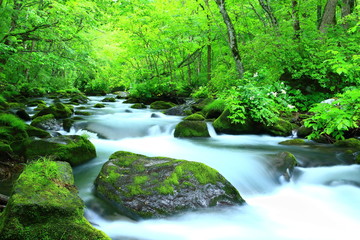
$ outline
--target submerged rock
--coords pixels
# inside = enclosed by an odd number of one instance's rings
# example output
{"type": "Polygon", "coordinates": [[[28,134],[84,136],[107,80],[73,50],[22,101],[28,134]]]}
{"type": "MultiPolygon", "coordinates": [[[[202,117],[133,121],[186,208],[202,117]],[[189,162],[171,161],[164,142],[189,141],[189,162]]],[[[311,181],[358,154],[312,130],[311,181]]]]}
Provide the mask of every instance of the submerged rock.
{"type": "Polygon", "coordinates": [[[71,168],[69,164],[64,162],[38,161],[28,165],[18,179],[13,189],[13,192],[8,202],[0,221],[0,235],[2,240],[27,239],[62,239],[85,240],[101,239],[108,240],[111,239],[100,231],[91,226],[89,222],[84,217],[84,204],[77,194],[77,190],[75,186],[71,168]]]}
{"type": "Polygon", "coordinates": [[[96,195],[110,202],[118,211],[127,216],[134,219],[145,218],[163,217],[180,213],[186,211],[218,206],[231,206],[244,204],[245,202],[234,187],[218,172],[202,163],[159,157],[147,157],[142,155],[126,152],[119,151],[110,156],[110,160],[105,163],[95,182],[95,187],[96,195]]]}
{"type": "Polygon", "coordinates": [[[271,167],[273,170],[276,177],[279,178],[281,175],[287,181],[289,181],[291,177],[295,167],[297,164],[296,158],[295,157],[292,153],[288,152],[281,152],[275,156],[271,162],[271,167]]]}
{"type": "Polygon", "coordinates": [[[35,159],[41,156],[48,156],[55,160],[60,161],[64,161],[69,162],[72,166],[76,166],[84,163],[96,157],[96,151],[94,146],[89,140],[82,136],[74,135],[68,135],[64,136],[59,136],[47,139],[36,139],[31,141],[28,145],[26,149],[26,159],[35,159]]]}

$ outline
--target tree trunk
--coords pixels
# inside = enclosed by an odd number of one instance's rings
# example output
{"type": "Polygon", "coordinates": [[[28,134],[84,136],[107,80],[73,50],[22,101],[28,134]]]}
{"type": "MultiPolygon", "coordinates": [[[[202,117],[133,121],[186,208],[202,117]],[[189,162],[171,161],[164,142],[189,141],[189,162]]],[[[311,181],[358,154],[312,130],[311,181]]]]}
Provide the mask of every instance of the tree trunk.
{"type": "MultiPolygon", "coordinates": [[[[210,82],[212,77],[212,49],[210,33],[211,33],[211,20],[209,14],[207,14],[207,24],[209,29],[208,36],[207,53],[207,82],[210,82]]],[[[209,9],[209,0],[205,0],[205,3],[209,9]]]]}
{"type": "Polygon", "coordinates": [[[266,13],[266,14],[268,17],[273,28],[278,27],[278,22],[274,14],[273,13],[273,12],[268,1],[269,0],[258,0],[260,5],[266,13]]]}
{"type": "Polygon", "coordinates": [[[233,25],[231,20],[227,12],[225,5],[225,0],[215,0],[217,5],[218,5],[220,12],[227,27],[228,38],[228,42],[234,59],[236,65],[236,69],[240,78],[243,78],[244,72],[244,70],[241,58],[239,52],[237,43],[236,32],[233,25]]]}
{"type": "Polygon", "coordinates": [[[292,1],[292,15],[293,21],[294,37],[295,39],[299,39],[300,37],[300,32],[301,28],[300,25],[299,14],[298,1],[292,1]]]}
{"type": "Polygon", "coordinates": [[[325,7],[324,12],[322,16],[321,23],[319,29],[322,33],[326,33],[328,27],[333,26],[336,24],[336,8],[338,1],[339,0],[328,0],[325,7]]]}
{"type": "MultiPolygon", "coordinates": [[[[344,18],[347,16],[352,13],[353,8],[354,4],[354,0],[342,0],[341,11],[341,17],[344,18]]],[[[345,24],[344,22],[343,26],[345,29],[349,28],[349,26],[347,22],[345,20],[345,24]]]]}

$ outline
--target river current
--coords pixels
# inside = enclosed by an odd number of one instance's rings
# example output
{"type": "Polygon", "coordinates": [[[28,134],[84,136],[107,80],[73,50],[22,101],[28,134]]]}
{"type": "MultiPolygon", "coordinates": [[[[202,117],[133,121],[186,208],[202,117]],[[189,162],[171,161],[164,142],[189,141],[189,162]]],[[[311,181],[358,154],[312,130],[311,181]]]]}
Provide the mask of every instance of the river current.
{"type": "MultiPolygon", "coordinates": [[[[131,104],[124,104],[121,99],[114,103],[106,103],[106,107],[101,109],[90,108],[92,116],[85,116],[83,121],[77,123],[68,134],[85,134],[96,147],[98,157],[74,169],[75,180],[80,196],[87,204],[86,217],[94,226],[108,234],[112,239],[151,240],[233,240],[237,239],[248,240],[304,240],[351,240],[359,239],[360,217],[360,166],[348,164],[348,158],[327,145],[301,146],[284,146],[277,143],[290,138],[253,135],[217,135],[209,122],[211,138],[203,139],[178,139],[173,137],[174,128],[182,117],[168,116],[150,109],[140,110],[130,109],[131,104]],[[216,169],[236,187],[241,195],[248,202],[246,206],[215,209],[186,213],[174,217],[136,222],[118,214],[106,204],[93,195],[93,183],[101,168],[112,153],[122,150],[150,156],[162,156],[201,162],[216,169]],[[269,170],[269,157],[283,151],[292,152],[303,167],[296,167],[293,178],[289,182],[275,178],[273,173],[269,170]]],[[[104,97],[90,97],[90,101],[84,106],[92,106],[104,97]]]]}

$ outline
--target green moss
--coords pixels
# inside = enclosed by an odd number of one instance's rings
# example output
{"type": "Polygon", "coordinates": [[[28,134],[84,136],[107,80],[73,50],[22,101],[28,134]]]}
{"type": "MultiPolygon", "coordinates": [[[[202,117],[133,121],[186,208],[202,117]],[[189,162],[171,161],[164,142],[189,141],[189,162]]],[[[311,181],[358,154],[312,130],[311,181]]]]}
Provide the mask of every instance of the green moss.
{"type": "Polygon", "coordinates": [[[204,121],[183,121],[176,125],[174,136],[177,137],[182,138],[193,137],[210,137],[208,130],[207,125],[204,121]]]}
{"type": "Polygon", "coordinates": [[[94,108],[103,108],[106,106],[104,104],[98,103],[94,105],[94,108]]]}
{"type": "Polygon", "coordinates": [[[279,144],[284,145],[302,145],[306,144],[306,141],[303,139],[288,139],[290,140],[286,140],[279,143],[279,144]]]}
{"type": "Polygon", "coordinates": [[[116,99],[112,97],[107,97],[103,99],[102,102],[116,102],[116,99]]]}
{"type": "Polygon", "coordinates": [[[193,121],[203,121],[206,119],[200,114],[197,113],[193,114],[184,118],[184,120],[193,121]]]}
{"type": "Polygon", "coordinates": [[[138,154],[126,152],[124,151],[118,151],[114,153],[109,157],[110,161],[112,159],[118,159],[118,161],[116,163],[118,166],[127,167],[131,165],[134,161],[138,159],[138,154]]]}
{"type": "Polygon", "coordinates": [[[45,115],[52,114],[53,114],[56,119],[61,119],[71,117],[73,113],[73,107],[69,105],[66,105],[62,103],[58,102],[43,109],[41,111],[34,115],[34,118],[45,115]]]}
{"type": "Polygon", "coordinates": [[[96,151],[94,145],[88,140],[84,136],[71,135],[66,136],[60,136],[48,139],[34,140],[27,145],[26,154],[26,159],[32,159],[36,158],[40,156],[50,156],[54,159],[69,162],[73,166],[77,166],[91,159],[96,157],[96,151]]]}
{"type": "Polygon", "coordinates": [[[134,180],[134,184],[142,184],[146,183],[149,179],[149,177],[147,176],[135,176],[133,182],[134,180]]]}
{"type": "Polygon", "coordinates": [[[150,104],[150,106],[151,109],[168,109],[175,106],[177,105],[171,102],[160,101],[156,101],[150,104]]]}
{"type": "Polygon", "coordinates": [[[55,121],[55,116],[52,114],[46,114],[48,115],[44,115],[37,117],[34,119],[33,120],[30,125],[33,126],[39,126],[39,124],[49,120],[53,120],[54,119],[55,121]]]}
{"type": "Polygon", "coordinates": [[[141,103],[137,103],[133,104],[130,108],[137,109],[143,109],[147,108],[145,104],[141,103]]]}
{"type": "Polygon", "coordinates": [[[276,136],[287,136],[291,135],[293,129],[293,125],[290,122],[283,119],[278,119],[273,125],[264,127],[266,128],[264,129],[269,133],[276,136]]]}
{"type": "Polygon", "coordinates": [[[203,112],[205,113],[206,118],[216,118],[220,116],[222,112],[226,109],[226,104],[225,100],[221,99],[217,99],[210,102],[203,108],[203,112]]]}
{"type": "Polygon", "coordinates": [[[159,193],[164,195],[173,194],[174,192],[174,188],[172,186],[168,185],[162,185],[156,188],[156,189],[159,193]]]}
{"type": "Polygon", "coordinates": [[[58,162],[53,162],[46,159],[45,159],[28,164],[14,186],[14,189],[4,213],[3,222],[0,226],[1,235],[3,240],[22,239],[30,240],[41,239],[74,239],[78,240],[83,239],[110,239],[105,234],[92,227],[83,216],[83,212],[84,205],[81,199],[77,195],[77,191],[75,187],[71,168],[68,163],[58,162]]]}
{"type": "Polygon", "coordinates": [[[0,126],[6,126],[11,127],[18,130],[23,131],[27,130],[26,129],[26,123],[21,119],[14,115],[10,114],[0,114],[0,126]]]}
{"type": "Polygon", "coordinates": [[[360,140],[355,138],[351,138],[344,140],[340,140],[334,143],[335,146],[339,147],[343,147],[352,148],[360,150],[360,140]]]}

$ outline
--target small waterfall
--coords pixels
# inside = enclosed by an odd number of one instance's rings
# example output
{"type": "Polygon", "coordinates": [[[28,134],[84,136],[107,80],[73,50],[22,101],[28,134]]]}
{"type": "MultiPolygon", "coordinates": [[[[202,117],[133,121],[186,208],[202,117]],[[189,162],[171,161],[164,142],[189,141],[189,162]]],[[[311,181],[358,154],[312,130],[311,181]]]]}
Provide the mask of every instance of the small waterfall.
{"type": "Polygon", "coordinates": [[[217,134],[211,122],[207,122],[208,131],[211,138],[212,137],[216,137],[217,135],[217,134]]]}

